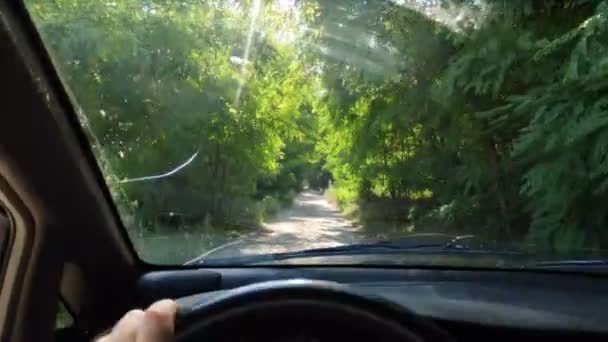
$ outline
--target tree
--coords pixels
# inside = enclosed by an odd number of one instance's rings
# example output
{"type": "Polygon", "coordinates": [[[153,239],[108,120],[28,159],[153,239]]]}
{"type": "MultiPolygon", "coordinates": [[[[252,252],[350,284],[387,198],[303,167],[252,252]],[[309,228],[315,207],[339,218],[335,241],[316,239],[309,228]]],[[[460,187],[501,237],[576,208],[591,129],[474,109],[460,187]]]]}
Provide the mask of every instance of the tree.
{"type": "Polygon", "coordinates": [[[330,180],[341,204],[359,203],[362,215],[375,211],[375,219],[395,222],[401,231],[430,230],[471,233],[493,241],[533,244],[537,248],[562,252],[605,247],[608,212],[604,207],[608,191],[608,122],[606,93],[608,5],[607,1],[472,1],[468,0],[336,1],[191,1],[129,0],[118,2],[93,2],[81,0],[29,1],[29,7],[63,77],[82,110],[80,115],[116,197],[126,210],[144,224],[153,227],[160,213],[182,213],[195,223],[211,221],[219,226],[250,221],[263,215],[261,207],[278,199],[286,204],[306,183],[321,188],[330,180]],[[197,152],[196,160],[179,174],[150,183],[120,183],[125,179],[162,172],[197,152]]]}

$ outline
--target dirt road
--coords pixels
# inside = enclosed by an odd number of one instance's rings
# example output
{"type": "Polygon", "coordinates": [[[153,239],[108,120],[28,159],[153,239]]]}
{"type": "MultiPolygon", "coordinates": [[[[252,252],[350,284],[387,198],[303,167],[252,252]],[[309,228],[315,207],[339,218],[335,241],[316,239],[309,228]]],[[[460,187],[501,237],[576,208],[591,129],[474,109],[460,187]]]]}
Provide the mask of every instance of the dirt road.
{"type": "Polygon", "coordinates": [[[253,238],[238,240],[210,251],[206,255],[212,257],[221,257],[294,251],[305,249],[335,246],[357,242],[357,227],[350,221],[341,215],[338,209],[322,195],[314,192],[304,192],[297,196],[293,206],[281,213],[273,220],[262,225],[264,230],[260,235],[253,238]]]}

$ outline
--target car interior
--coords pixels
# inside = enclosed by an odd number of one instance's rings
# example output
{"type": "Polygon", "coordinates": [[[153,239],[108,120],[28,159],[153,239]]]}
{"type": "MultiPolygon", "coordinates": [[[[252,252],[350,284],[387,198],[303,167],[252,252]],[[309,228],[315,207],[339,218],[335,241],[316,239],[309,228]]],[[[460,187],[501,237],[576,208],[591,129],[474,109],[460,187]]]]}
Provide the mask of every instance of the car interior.
{"type": "Polygon", "coordinates": [[[243,266],[237,267],[195,265],[183,266],[162,266],[147,264],[138,257],[128,237],[77,117],[78,113],[24,7],[20,2],[2,1],[0,5],[0,64],[3,112],[0,133],[0,334],[2,341],[89,341],[108,329],[126,312],[134,308],[142,308],[161,298],[175,298],[180,306],[176,324],[176,341],[238,340],[243,341],[334,341],[338,340],[441,341],[543,339],[605,340],[608,336],[608,279],[605,274],[542,270],[508,270],[476,268],[378,266],[310,265],[243,266]],[[56,323],[59,315],[68,315],[72,322],[58,327],[56,323]]]}

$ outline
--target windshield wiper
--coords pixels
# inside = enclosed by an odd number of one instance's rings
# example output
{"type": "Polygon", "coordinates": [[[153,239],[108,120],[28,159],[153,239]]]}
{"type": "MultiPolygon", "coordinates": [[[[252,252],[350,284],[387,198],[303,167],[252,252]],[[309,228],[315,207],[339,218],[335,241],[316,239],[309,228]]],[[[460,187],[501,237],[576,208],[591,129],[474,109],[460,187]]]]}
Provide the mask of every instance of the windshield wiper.
{"type": "Polygon", "coordinates": [[[530,269],[534,269],[554,271],[573,272],[600,273],[608,273],[608,259],[569,259],[567,260],[554,260],[537,262],[525,268],[530,269]]]}
{"type": "Polygon", "coordinates": [[[357,255],[376,254],[402,254],[407,252],[424,253],[477,253],[488,254],[486,253],[499,254],[503,253],[512,254],[520,254],[519,252],[509,251],[502,251],[480,247],[474,247],[465,243],[474,239],[473,235],[452,236],[443,234],[414,234],[398,240],[379,241],[368,243],[362,243],[343,245],[333,247],[317,248],[291,252],[216,258],[202,258],[195,259],[185,265],[226,265],[263,263],[283,260],[295,258],[329,256],[357,255]],[[424,241],[426,238],[443,238],[443,241],[424,241]]]}
{"type": "Polygon", "coordinates": [[[464,249],[471,249],[467,246],[462,244],[463,241],[473,239],[474,235],[467,235],[450,237],[447,241],[439,242],[434,242],[416,241],[420,238],[424,238],[428,236],[442,236],[442,234],[421,234],[419,235],[412,235],[403,239],[395,240],[385,240],[368,243],[362,243],[343,245],[333,247],[317,248],[304,250],[291,253],[300,253],[306,255],[320,253],[337,253],[346,252],[350,254],[353,252],[365,252],[369,251],[373,252],[385,250],[396,250],[398,251],[416,249],[425,249],[425,248],[446,250],[453,249],[457,250],[464,249]]]}
{"type": "Polygon", "coordinates": [[[592,259],[588,260],[582,259],[580,260],[576,259],[574,260],[567,260],[549,261],[539,262],[535,264],[536,266],[549,267],[575,266],[579,267],[582,266],[608,266],[608,260],[600,259],[592,259]]]}

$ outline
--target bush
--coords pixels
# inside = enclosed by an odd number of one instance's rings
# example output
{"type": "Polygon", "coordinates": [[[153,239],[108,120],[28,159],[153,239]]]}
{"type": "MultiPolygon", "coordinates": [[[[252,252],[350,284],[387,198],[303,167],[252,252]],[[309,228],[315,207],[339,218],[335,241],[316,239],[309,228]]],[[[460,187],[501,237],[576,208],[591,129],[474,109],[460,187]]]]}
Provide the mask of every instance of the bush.
{"type": "Polygon", "coordinates": [[[332,185],[326,192],[327,197],[333,202],[337,204],[341,210],[346,211],[351,211],[357,204],[358,197],[358,193],[356,189],[352,187],[346,186],[342,186],[332,185]]]}

